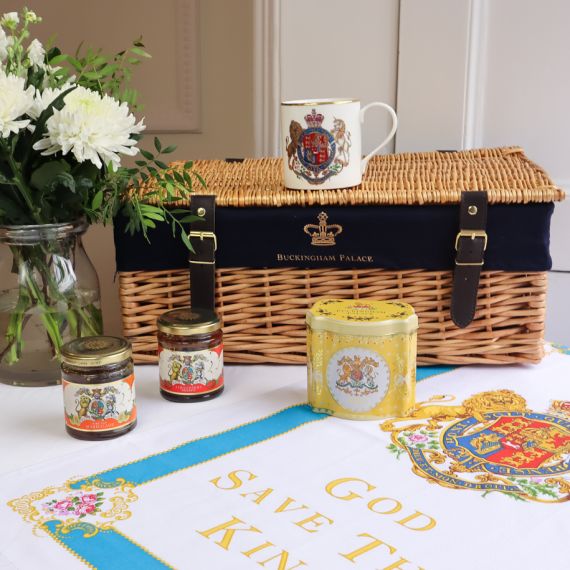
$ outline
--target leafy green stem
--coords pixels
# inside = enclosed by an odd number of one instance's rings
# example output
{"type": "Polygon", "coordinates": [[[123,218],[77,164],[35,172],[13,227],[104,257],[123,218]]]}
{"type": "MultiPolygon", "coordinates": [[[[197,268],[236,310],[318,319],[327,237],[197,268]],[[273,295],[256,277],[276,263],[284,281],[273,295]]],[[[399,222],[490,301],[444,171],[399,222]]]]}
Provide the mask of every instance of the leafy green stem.
{"type": "MultiPolygon", "coordinates": [[[[52,244],[38,244],[22,248],[18,246],[11,246],[16,271],[19,276],[18,300],[11,314],[5,334],[6,345],[0,356],[7,364],[14,364],[20,360],[24,346],[23,333],[27,322],[36,312],[46,333],[53,357],[59,356],[61,348],[65,340],[66,328],[70,337],[101,334],[102,330],[101,310],[92,303],[85,305],[77,290],[67,293],[60,290],[59,281],[55,278],[52,265],[54,254],[72,260],[71,253],[73,246],[70,242],[54,250],[52,244]]],[[[56,270],[56,275],[66,271],[67,264],[61,264],[56,270]]]]}
{"type": "Polygon", "coordinates": [[[24,200],[35,222],[39,224],[43,223],[40,208],[34,202],[32,198],[31,192],[22,175],[20,169],[13,156],[6,144],[0,140],[0,143],[3,149],[8,164],[13,174],[13,181],[24,200]]]}
{"type": "Polygon", "coordinates": [[[53,315],[51,314],[49,305],[34,279],[28,275],[26,281],[33,300],[41,309],[41,319],[48,336],[52,345],[54,354],[58,354],[63,344],[63,340],[61,336],[57,322],[53,315]]]}

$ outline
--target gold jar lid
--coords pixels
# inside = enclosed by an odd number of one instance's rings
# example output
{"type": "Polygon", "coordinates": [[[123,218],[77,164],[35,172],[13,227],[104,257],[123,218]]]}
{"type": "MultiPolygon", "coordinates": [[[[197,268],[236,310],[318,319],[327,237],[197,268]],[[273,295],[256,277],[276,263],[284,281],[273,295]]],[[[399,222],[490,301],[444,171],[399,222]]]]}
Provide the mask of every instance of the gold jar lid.
{"type": "Polygon", "coordinates": [[[341,334],[378,336],[396,334],[408,334],[416,331],[418,327],[418,319],[412,306],[406,303],[398,301],[352,300],[324,299],[315,303],[311,309],[307,312],[306,321],[309,327],[314,330],[323,330],[341,334]]]}
{"type": "Polygon", "coordinates": [[[188,335],[205,334],[217,331],[221,328],[221,323],[215,312],[210,310],[186,307],[170,310],[162,314],[157,321],[158,330],[168,334],[184,336],[188,335]]]}
{"type": "Polygon", "coordinates": [[[130,358],[132,353],[131,343],[123,337],[103,336],[92,336],[74,339],[63,346],[61,350],[61,357],[63,362],[69,365],[83,368],[98,367],[106,365],[119,363],[130,358]]]}

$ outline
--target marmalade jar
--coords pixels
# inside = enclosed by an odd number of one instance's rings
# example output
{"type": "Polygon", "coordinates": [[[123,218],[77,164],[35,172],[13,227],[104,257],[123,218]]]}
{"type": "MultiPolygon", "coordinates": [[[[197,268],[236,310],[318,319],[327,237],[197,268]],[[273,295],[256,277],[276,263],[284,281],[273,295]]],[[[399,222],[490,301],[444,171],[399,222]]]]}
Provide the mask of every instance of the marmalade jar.
{"type": "Polygon", "coordinates": [[[66,429],[69,434],[79,439],[90,440],[98,440],[112,438],[125,434],[135,427],[137,415],[135,400],[134,371],[130,344],[125,338],[105,336],[92,336],[72,340],[63,346],[61,352],[62,362],[61,366],[66,429]]]}
{"type": "Polygon", "coordinates": [[[398,301],[346,300],[326,299],[316,302],[306,315],[307,329],[308,392],[309,403],[314,410],[347,419],[373,420],[390,416],[403,416],[415,403],[416,351],[418,320],[412,305],[398,301]]]}
{"type": "Polygon", "coordinates": [[[220,321],[215,312],[210,310],[185,307],[168,311],[159,317],[157,324],[158,328],[160,392],[165,399],[177,402],[195,402],[211,399],[221,395],[224,388],[223,363],[223,335],[220,321]]]}

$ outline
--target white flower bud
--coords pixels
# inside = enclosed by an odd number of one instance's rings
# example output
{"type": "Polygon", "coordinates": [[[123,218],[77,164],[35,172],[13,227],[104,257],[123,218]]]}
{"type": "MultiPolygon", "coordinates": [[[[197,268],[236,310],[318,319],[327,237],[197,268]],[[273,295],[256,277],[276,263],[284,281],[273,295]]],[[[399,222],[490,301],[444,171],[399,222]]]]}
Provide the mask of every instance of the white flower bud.
{"type": "Polygon", "coordinates": [[[38,39],[34,39],[28,47],[28,57],[33,66],[38,67],[44,67],[45,54],[45,50],[42,44],[38,39]]]}
{"type": "Polygon", "coordinates": [[[19,23],[19,17],[17,12],[6,12],[2,17],[0,23],[9,29],[14,29],[19,23]]]}
{"type": "Polygon", "coordinates": [[[31,23],[37,23],[42,20],[37,16],[35,12],[29,10],[25,12],[25,18],[26,22],[31,23]]]}
{"type": "Polygon", "coordinates": [[[0,27],[0,63],[4,61],[6,59],[7,55],[7,50],[10,44],[9,37],[5,34],[4,30],[0,27]]]}

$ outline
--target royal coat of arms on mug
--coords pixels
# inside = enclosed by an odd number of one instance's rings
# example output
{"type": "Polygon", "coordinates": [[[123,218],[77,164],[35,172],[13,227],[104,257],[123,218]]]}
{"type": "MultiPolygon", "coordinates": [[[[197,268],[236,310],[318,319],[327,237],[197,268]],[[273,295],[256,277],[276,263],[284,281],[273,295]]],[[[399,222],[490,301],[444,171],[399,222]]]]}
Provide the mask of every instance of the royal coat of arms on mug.
{"type": "Polygon", "coordinates": [[[360,101],[352,99],[335,99],[286,101],[281,104],[282,139],[285,187],[293,189],[331,189],[351,187],[360,184],[369,159],[388,143],[393,137],[397,128],[397,116],[393,109],[385,103],[373,102],[361,108],[360,101]],[[366,111],[372,107],[380,107],[388,111],[392,120],[391,130],[384,140],[362,159],[361,127],[366,111]]]}

